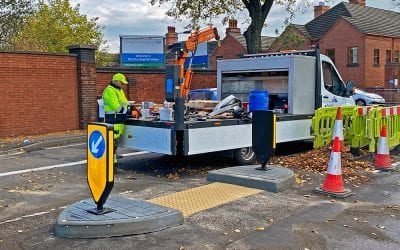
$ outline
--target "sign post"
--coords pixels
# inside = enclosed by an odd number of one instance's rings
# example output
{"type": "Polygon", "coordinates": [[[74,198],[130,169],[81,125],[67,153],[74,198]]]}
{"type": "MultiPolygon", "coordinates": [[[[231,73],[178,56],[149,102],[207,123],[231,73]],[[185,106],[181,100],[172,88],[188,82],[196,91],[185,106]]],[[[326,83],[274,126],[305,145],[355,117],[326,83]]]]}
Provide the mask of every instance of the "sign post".
{"type": "Polygon", "coordinates": [[[97,206],[95,209],[87,210],[87,212],[98,215],[109,213],[115,210],[103,207],[114,185],[114,181],[113,164],[114,164],[113,153],[114,142],[113,139],[113,126],[105,123],[89,123],[87,130],[87,171],[87,181],[94,200],[97,206]]]}

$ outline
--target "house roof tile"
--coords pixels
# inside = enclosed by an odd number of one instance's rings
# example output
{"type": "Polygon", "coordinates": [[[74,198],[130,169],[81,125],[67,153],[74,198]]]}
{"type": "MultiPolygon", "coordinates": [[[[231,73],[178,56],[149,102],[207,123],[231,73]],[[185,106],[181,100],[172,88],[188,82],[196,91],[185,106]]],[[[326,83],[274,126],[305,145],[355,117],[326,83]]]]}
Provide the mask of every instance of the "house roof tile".
{"type": "Polygon", "coordinates": [[[339,18],[343,18],[353,25],[362,33],[381,36],[396,37],[400,37],[400,13],[392,11],[375,8],[367,6],[363,6],[356,4],[341,2],[323,14],[307,23],[305,27],[312,39],[316,39],[322,37],[334,24],[339,18]]]}
{"type": "MultiPolygon", "coordinates": [[[[261,36],[261,42],[262,52],[267,51],[267,50],[276,39],[276,37],[265,36],[261,36]]],[[[245,48],[247,48],[246,43],[246,41],[244,35],[239,33],[230,33],[230,34],[239,44],[245,48]]]]}

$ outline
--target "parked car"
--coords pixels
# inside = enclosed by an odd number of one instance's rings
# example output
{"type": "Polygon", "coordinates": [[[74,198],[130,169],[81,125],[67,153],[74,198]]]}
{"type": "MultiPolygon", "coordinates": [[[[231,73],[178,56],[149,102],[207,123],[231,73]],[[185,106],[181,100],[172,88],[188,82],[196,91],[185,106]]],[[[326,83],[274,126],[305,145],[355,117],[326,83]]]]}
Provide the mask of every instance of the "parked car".
{"type": "Polygon", "coordinates": [[[371,105],[377,104],[378,105],[384,105],[385,103],[385,99],[381,96],[377,94],[373,93],[370,93],[357,88],[355,88],[353,97],[356,104],[360,106],[371,105]]]}
{"type": "Polygon", "coordinates": [[[198,89],[190,90],[189,95],[189,100],[217,100],[217,88],[206,88],[204,89],[198,89]]]}

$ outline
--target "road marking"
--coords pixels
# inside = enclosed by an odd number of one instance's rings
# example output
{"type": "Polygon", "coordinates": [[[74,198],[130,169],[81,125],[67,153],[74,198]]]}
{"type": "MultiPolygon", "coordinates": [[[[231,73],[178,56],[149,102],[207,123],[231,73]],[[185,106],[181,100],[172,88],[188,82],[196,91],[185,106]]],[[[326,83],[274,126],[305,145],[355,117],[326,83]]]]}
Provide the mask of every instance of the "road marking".
{"type": "Polygon", "coordinates": [[[40,212],[28,215],[23,215],[25,216],[18,217],[14,219],[9,220],[1,222],[0,221],[0,225],[12,222],[18,221],[23,219],[24,218],[34,217],[50,213],[47,211],[43,212],[40,212]]]}
{"type": "Polygon", "coordinates": [[[61,146],[46,147],[45,149],[55,149],[64,148],[76,146],[81,145],[87,144],[85,143],[75,143],[77,144],[72,144],[61,146]]]}
{"type": "Polygon", "coordinates": [[[138,151],[140,152],[136,152],[123,154],[120,155],[124,157],[128,156],[132,156],[136,155],[147,154],[151,152],[145,151],[138,151]]]}
{"type": "MultiPolygon", "coordinates": [[[[73,162],[69,163],[59,164],[50,166],[34,168],[8,172],[2,173],[0,173],[0,177],[3,177],[8,176],[21,174],[25,173],[34,172],[59,168],[67,167],[71,166],[82,165],[87,163],[87,160],[83,160],[81,161],[73,162]]],[[[132,153],[120,154],[124,157],[138,155],[151,153],[146,151],[145,151],[142,151],[138,152],[134,152],[132,153]]]]}
{"type": "Polygon", "coordinates": [[[12,175],[16,175],[24,173],[41,171],[46,170],[57,168],[59,168],[71,166],[86,164],[87,162],[87,160],[82,160],[82,161],[67,163],[49,166],[43,167],[34,168],[8,172],[4,173],[0,173],[0,177],[8,176],[12,175]]]}

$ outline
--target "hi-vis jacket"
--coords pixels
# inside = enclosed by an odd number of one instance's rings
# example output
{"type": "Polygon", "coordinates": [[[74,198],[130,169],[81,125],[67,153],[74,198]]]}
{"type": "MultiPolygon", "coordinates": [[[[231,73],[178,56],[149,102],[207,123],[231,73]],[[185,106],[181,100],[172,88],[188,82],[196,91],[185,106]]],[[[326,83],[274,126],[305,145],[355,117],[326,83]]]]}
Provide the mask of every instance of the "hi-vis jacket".
{"type": "Polygon", "coordinates": [[[104,102],[105,119],[107,123],[115,124],[116,123],[124,123],[126,118],[126,113],[128,106],[128,101],[124,93],[123,89],[120,88],[110,83],[105,89],[103,93],[102,98],[104,102]]]}

